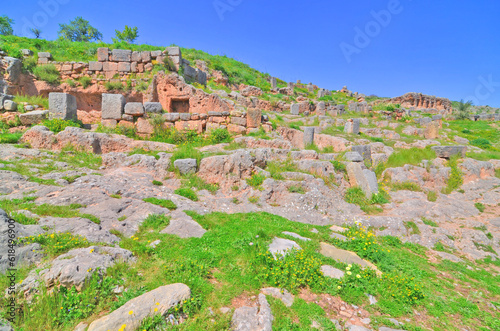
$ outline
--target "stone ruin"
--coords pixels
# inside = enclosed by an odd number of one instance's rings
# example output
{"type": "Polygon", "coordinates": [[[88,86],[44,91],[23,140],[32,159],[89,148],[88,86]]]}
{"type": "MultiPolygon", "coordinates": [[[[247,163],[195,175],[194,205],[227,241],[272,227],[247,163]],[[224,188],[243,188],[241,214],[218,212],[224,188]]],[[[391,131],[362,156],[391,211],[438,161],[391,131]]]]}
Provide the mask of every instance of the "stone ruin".
{"type": "Polygon", "coordinates": [[[425,109],[429,111],[434,109],[436,113],[439,111],[443,111],[447,114],[451,114],[452,110],[452,104],[450,100],[446,98],[441,98],[433,96],[426,95],[421,93],[406,93],[405,95],[387,100],[383,100],[378,102],[389,102],[395,104],[400,104],[402,107],[420,109],[425,109]]]}

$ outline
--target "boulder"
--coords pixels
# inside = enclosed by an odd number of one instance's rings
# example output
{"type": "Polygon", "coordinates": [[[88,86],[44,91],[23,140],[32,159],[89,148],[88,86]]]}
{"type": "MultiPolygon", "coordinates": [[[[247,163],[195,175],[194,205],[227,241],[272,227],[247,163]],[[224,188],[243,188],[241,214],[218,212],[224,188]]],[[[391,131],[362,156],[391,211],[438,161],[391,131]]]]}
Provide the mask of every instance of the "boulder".
{"type": "Polygon", "coordinates": [[[36,124],[38,124],[44,120],[47,119],[49,111],[47,110],[41,110],[39,111],[33,111],[22,114],[19,115],[19,117],[21,124],[26,126],[36,124]]]}
{"type": "Polygon", "coordinates": [[[352,162],[363,162],[363,157],[359,154],[361,153],[355,152],[346,152],[344,156],[345,160],[352,162]]]}
{"type": "Polygon", "coordinates": [[[449,159],[451,157],[455,155],[460,155],[458,156],[464,157],[466,156],[467,148],[466,146],[462,146],[457,145],[453,146],[434,146],[430,148],[435,151],[437,157],[449,159]]]}
{"type": "Polygon", "coordinates": [[[4,110],[11,111],[17,111],[18,105],[17,103],[12,100],[5,100],[3,104],[3,106],[4,110]]]}
{"type": "Polygon", "coordinates": [[[363,191],[368,199],[370,199],[372,195],[378,193],[378,185],[375,173],[367,169],[363,170],[359,163],[352,162],[347,165],[347,172],[351,186],[352,187],[360,187],[363,191]]]}
{"type": "Polygon", "coordinates": [[[431,122],[427,124],[424,131],[424,138],[429,139],[435,139],[439,137],[439,123],[437,122],[431,122]]]}
{"type": "Polygon", "coordinates": [[[169,309],[190,298],[191,294],[190,288],[187,285],[180,283],[160,287],[152,291],[146,293],[127,302],[127,303],[111,313],[92,322],[87,331],[98,331],[117,330],[130,331],[137,330],[143,320],[149,316],[160,315],[165,315],[169,309]],[[122,325],[126,325],[124,329],[122,325]]]}
{"type": "Polygon", "coordinates": [[[291,240],[279,238],[275,237],[272,242],[269,246],[269,250],[271,253],[275,258],[280,255],[286,255],[290,252],[289,251],[293,249],[297,250],[301,250],[301,247],[295,242],[291,240]]]}
{"type": "Polygon", "coordinates": [[[248,109],[247,116],[247,127],[250,128],[258,128],[261,124],[262,115],[262,111],[259,109],[248,109]]]}
{"type": "Polygon", "coordinates": [[[197,160],[195,159],[179,159],[174,161],[174,167],[178,170],[181,175],[191,174],[196,172],[197,168],[197,160]]]}
{"type": "Polygon", "coordinates": [[[357,146],[352,146],[351,149],[352,152],[357,152],[362,156],[363,160],[367,160],[371,161],[371,146],[369,145],[355,145],[357,146]]]}
{"type": "Polygon", "coordinates": [[[291,105],[291,109],[290,111],[292,115],[299,115],[300,113],[300,104],[293,104],[291,105]]]}
{"type": "Polygon", "coordinates": [[[356,135],[360,133],[360,120],[358,119],[354,119],[347,121],[347,123],[345,124],[344,131],[346,133],[352,134],[356,134],[356,135]]]}
{"type": "Polygon", "coordinates": [[[124,96],[120,94],[102,94],[102,119],[113,119],[117,120],[121,119],[123,114],[124,108],[126,102],[124,96]]]}

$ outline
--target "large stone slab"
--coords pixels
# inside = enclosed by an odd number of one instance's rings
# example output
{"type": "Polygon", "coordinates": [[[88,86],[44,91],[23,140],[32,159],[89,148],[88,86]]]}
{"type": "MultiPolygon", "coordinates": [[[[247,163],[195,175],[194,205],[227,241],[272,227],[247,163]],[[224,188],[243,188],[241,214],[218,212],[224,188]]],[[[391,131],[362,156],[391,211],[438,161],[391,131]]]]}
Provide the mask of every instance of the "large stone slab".
{"type": "Polygon", "coordinates": [[[314,139],[315,129],[314,127],[307,127],[305,128],[304,129],[304,146],[306,146],[310,145],[314,143],[314,139]]]}
{"type": "Polygon", "coordinates": [[[300,104],[293,104],[291,105],[291,109],[290,111],[292,115],[299,115],[300,113],[300,104]]]}
{"type": "Polygon", "coordinates": [[[464,157],[466,156],[467,148],[466,146],[461,146],[458,145],[454,146],[434,146],[430,148],[435,151],[437,157],[450,159],[449,158],[455,155],[461,155],[459,156],[464,157]]]}
{"type": "Polygon", "coordinates": [[[232,326],[231,330],[236,331],[272,331],[272,326],[273,318],[270,306],[266,299],[264,294],[259,294],[259,301],[260,311],[258,307],[241,307],[235,310],[232,319],[232,326]]]}
{"type": "Polygon", "coordinates": [[[330,245],[326,243],[320,243],[320,254],[324,255],[324,256],[346,264],[357,264],[363,267],[368,267],[377,272],[377,274],[382,274],[375,265],[368,261],[361,259],[356,253],[338,248],[334,246],[330,245]]]}
{"type": "Polygon", "coordinates": [[[117,120],[121,119],[123,114],[124,108],[126,101],[124,96],[120,94],[102,94],[102,119],[113,119],[117,120]]]}
{"type": "Polygon", "coordinates": [[[344,271],[341,270],[328,265],[324,265],[322,266],[321,267],[321,271],[325,277],[328,277],[337,279],[341,279],[345,275],[344,271]]]}
{"type": "Polygon", "coordinates": [[[66,120],[77,120],[77,105],[76,98],[69,94],[63,93],[53,92],[49,94],[49,119],[54,119],[54,118],[66,120]]]}
{"type": "Polygon", "coordinates": [[[117,62],[130,62],[131,60],[132,51],[130,50],[115,49],[111,51],[113,52],[112,53],[111,57],[112,61],[117,62]]]}
{"type": "Polygon", "coordinates": [[[41,110],[39,111],[33,111],[22,114],[19,115],[19,118],[22,125],[29,125],[38,124],[42,122],[43,120],[47,119],[49,111],[47,110],[41,110]]]}
{"type": "Polygon", "coordinates": [[[372,195],[378,193],[378,185],[376,176],[374,172],[367,169],[362,169],[360,164],[355,162],[350,162],[346,168],[350,183],[352,187],[360,187],[363,191],[368,199],[370,199],[372,195]]]}
{"type": "Polygon", "coordinates": [[[138,102],[129,102],[125,104],[124,110],[125,114],[135,116],[140,116],[144,115],[144,107],[142,103],[138,102]]]}
{"type": "Polygon", "coordinates": [[[182,175],[192,174],[196,172],[197,168],[197,160],[195,159],[179,159],[174,161],[174,166],[179,172],[182,175]]]}
{"type": "Polygon", "coordinates": [[[160,232],[169,234],[176,235],[182,238],[193,238],[191,237],[201,238],[206,231],[201,226],[182,211],[174,211],[171,215],[172,218],[169,225],[165,229],[160,232]]]}
{"type": "Polygon", "coordinates": [[[134,331],[138,329],[142,321],[149,316],[160,315],[165,315],[170,308],[175,306],[185,300],[189,299],[191,295],[191,290],[186,284],[178,283],[160,287],[152,291],[146,293],[129,301],[124,305],[106,316],[100,318],[90,324],[88,331],[104,331],[113,330],[134,331]]]}

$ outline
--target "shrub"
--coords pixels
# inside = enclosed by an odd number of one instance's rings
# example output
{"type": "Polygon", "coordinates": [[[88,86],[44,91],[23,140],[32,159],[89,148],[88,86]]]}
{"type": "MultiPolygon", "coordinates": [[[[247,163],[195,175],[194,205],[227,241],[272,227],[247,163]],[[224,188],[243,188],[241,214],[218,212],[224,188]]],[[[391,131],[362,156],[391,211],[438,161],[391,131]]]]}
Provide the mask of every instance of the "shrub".
{"type": "Polygon", "coordinates": [[[251,177],[246,179],[247,184],[255,188],[256,188],[260,187],[266,178],[265,176],[259,174],[255,174],[251,177]]]}
{"type": "Polygon", "coordinates": [[[231,136],[228,131],[227,129],[217,128],[219,129],[215,129],[210,132],[208,140],[213,144],[217,144],[226,142],[230,142],[231,138],[231,136]]]}
{"type": "Polygon", "coordinates": [[[276,259],[271,253],[267,251],[259,253],[260,260],[265,266],[262,272],[262,276],[271,285],[276,287],[283,288],[293,291],[306,286],[321,285],[324,283],[324,277],[320,269],[323,262],[311,254],[307,253],[303,250],[298,251],[294,249],[284,256],[278,255],[276,259]]]}
{"type": "Polygon", "coordinates": [[[75,81],[71,79],[68,79],[64,82],[67,84],[71,87],[73,88],[76,87],[76,83],[75,81]]]}
{"type": "Polygon", "coordinates": [[[83,88],[85,89],[91,85],[92,83],[92,79],[90,77],[84,76],[80,78],[79,81],[83,88]]]}
{"type": "Polygon", "coordinates": [[[159,181],[155,180],[153,180],[152,183],[153,185],[158,186],[163,186],[163,183],[159,181]]]}
{"type": "Polygon", "coordinates": [[[63,131],[67,127],[81,127],[84,125],[80,122],[69,120],[56,119],[52,119],[50,120],[45,120],[41,123],[45,126],[50,130],[56,133],[63,131]]]}
{"type": "Polygon", "coordinates": [[[178,208],[177,207],[171,200],[160,199],[152,197],[151,198],[147,198],[143,199],[143,201],[157,205],[162,207],[167,208],[170,210],[174,210],[178,208]]]}
{"type": "Polygon", "coordinates": [[[183,159],[196,159],[197,163],[197,166],[199,166],[202,158],[202,153],[191,144],[186,144],[179,146],[172,155],[171,160],[170,158],[171,166],[171,171],[174,171],[174,163],[176,160],[183,159]]]}
{"type": "Polygon", "coordinates": [[[386,108],[387,111],[391,111],[391,112],[395,110],[394,106],[392,105],[388,105],[386,108]]]}
{"type": "Polygon", "coordinates": [[[437,193],[434,191],[428,191],[427,193],[427,197],[428,201],[434,202],[437,201],[437,193]]]}
{"type": "Polygon", "coordinates": [[[470,144],[483,149],[490,149],[492,146],[490,141],[486,139],[482,138],[478,138],[471,141],[470,144]]]}
{"type": "Polygon", "coordinates": [[[484,212],[485,208],[484,204],[480,203],[475,203],[475,206],[481,213],[484,212]]]}
{"type": "Polygon", "coordinates": [[[46,64],[48,65],[37,66],[37,67],[33,69],[33,73],[39,81],[40,80],[41,80],[53,85],[58,85],[60,82],[60,74],[56,67],[55,66],[51,64],[46,64]]]}
{"type": "Polygon", "coordinates": [[[199,200],[198,196],[195,191],[190,188],[180,188],[176,190],[175,189],[174,193],[189,199],[193,201],[197,201],[199,200]]]}
{"type": "Polygon", "coordinates": [[[447,186],[443,189],[443,193],[445,194],[449,194],[460,187],[463,183],[463,178],[462,173],[458,167],[458,157],[454,156],[456,157],[452,157],[449,161],[448,164],[451,169],[451,173],[447,183],[447,186]]]}
{"type": "Polygon", "coordinates": [[[105,89],[108,91],[122,91],[125,89],[122,83],[118,81],[116,82],[106,82],[105,85],[105,89]]]}

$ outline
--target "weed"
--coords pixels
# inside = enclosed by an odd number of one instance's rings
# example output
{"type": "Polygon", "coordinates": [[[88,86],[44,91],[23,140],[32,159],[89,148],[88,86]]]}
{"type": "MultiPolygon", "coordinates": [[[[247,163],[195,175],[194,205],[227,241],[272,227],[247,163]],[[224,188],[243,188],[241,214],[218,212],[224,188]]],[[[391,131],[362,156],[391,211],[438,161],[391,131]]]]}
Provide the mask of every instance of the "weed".
{"type": "Polygon", "coordinates": [[[39,81],[40,80],[44,81],[52,85],[59,85],[60,81],[60,74],[56,67],[52,64],[46,64],[48,65],[44,65],[38,66],[33,69],[33,73],[39,81]]]}
{"type": "Polygon", "coordinates": [[[54,119],[50,119],[52,120],[46,120],[42,121],[42,125],[46,126],[48,129],[55,133],[61,132],[62,131],[67,127],[77,127],[81,128],[83,126],[81,122],[74,121],[70,120],[54,119]]]}
{"type": "Polygon", "coordinates": [[[180,188],[176,190],[175,189],[174,193],[189,199],[193,201],[198,201],[199,199],[197,193],[190,188],[180,188]]]}
{"type": "Polygon", "coordinates": [[[163,186],[163,183],[161,181],[153,180],[152,183],[153,185],[158,186],[163,186]]]}
{"type": "Polygon", "coordinates": [[[253,187],[254,188],[259,188],[263,183],[266,178],[265,176],[259,174],[255,174],[251,177],[246,179],[247,184],[253,187]]]}
{"type": "Polygon", "coordinates": [[[252,196],[248,198],[248,201],[253,204],[257,204],[259,202],[260,198],[257,196],[252,196]]]}
{"type": "Polygon", "coordinates": [[[390,183],[390,186],[393,191],[405,190],[417,192],[421,192],[422,190],[422,188],[417,184],[416,183],[407,181],[408,182],[394,182],[390,183]]]}
{"type": "Polygon", "coordinates": [[[424,217],[421,218],[423,223],[429,226],[436,227],[438,227],[438,224],[435,222],[431,220],[424,217]]]}
{"type": "Polygon", "coordinates": [[[288,188],[288,192],[293,193],[305,194],[306,192],[304,188],[300,185],[293,185],[289,187],[288,188]]]}
{"type": "Polygon", "coordinates": [[[404,223],[405,226],[408,231],[408,234],[411,235],[420,235],[421,233],[421,232],[417,225],[412,221],[408,221],[404,223]]]}
{"type": "Polygon", "coordinates": [[[434,191],[428,191],[427,193],[427,197],[428,201],[432,202],[436,202],[437,200],[437,193],[434,191]]]}

